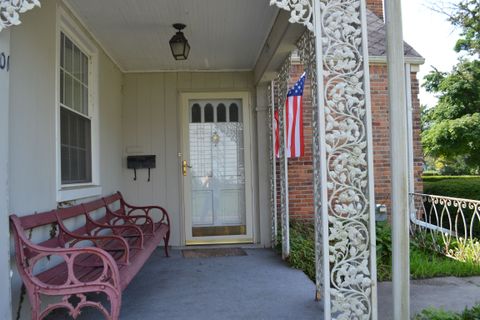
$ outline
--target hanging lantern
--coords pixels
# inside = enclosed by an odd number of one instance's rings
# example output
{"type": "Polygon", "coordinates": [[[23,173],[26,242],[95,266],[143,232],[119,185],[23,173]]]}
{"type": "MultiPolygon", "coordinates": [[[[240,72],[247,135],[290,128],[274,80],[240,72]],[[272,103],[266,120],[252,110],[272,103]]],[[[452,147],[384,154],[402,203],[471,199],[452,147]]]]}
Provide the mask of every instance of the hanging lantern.
{"type": "Polygon", "coordinates": [[[190,49],[190,46],[182,31],[186,26],[186,25],[179,23],[175,23],[177,24],[173,24],[173,27],[178,30],[175,35],[171,38],[169,42],[173,57],[177,60],[186,60],[188,57],[190,49]]]}

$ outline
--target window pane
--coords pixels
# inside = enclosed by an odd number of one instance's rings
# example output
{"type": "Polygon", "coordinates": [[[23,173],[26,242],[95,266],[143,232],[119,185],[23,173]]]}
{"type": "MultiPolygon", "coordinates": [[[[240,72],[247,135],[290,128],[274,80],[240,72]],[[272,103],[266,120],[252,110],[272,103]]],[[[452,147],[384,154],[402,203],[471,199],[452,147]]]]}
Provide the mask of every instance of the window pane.
{"type": "Polygon", "coordinates": [[[71,41],[68,37],[65,37],[65,67],[64,65],[65,70],[71,73],[73,70],[73,44],[71,41]]]}
{"type": "Polygon", "coordinates": [[[85,113],[83,114],[88,115],[88,88],[82,85],[82,113],[85,113]]]}
{"type": "Polygon", "coordinates": [[[70,159],[69,148],[66,146],[62,146],[61,149],[61,175],[62,183],[65,183],[65,181],[69,181],[71,176],[70,169],[70,159]]]}
{"type": "Polygon", "coordinates": [[[83,109],[82,111],[82,101],[81,103],[82,94],[81,89],[82,91],[82,86],[79,81],[75,80],[74,81],[74,95],[73,108],[77,111],[84,113],[85,113],[83,109]]]}
{"type": "Polygon", "coordinates": [[[76,78],[81,81],[82,79],[82,74],[81,76],[82,70],[82,63],[81,54],[82,56],[80,49],[76,46],[74,46],[74,58],[73,73],[76,78]]]}
{"type": "Polygon", "coordinates": [[[65,66],[64,61],[65,47],[64,49],[65,43],[65,37],[63,33],[61,33],[60,46],[61,51],[60,54],[60,66],[63,67],[65,66]]]}
{"type": "Polygon", "coordinates": [[[232,103],[229,108],[229,121],[232,122],[239,122],[239,112],[237,104],[233,103],[232,103]]]}
{"type": "Polygon", "coordinates": [[[201,108],[198,104],[194,104],[192,107],[191,114],[192,112],[191,118],[191,122],[194,123],[201,123],[201,108]]]}
{"type": "Polygon", "coordinates": [[[211,104],[207,104],[204,111],[205,113],[205,123],[210,123],[214,122],[214,113],[213,106],[211,104]]]}
{"type": "Polygon", "coordinates": [[[91,182],[91,124],[89,119],[67,109],[62,107],[61,112],[61,170],[62,184],[82,183],[91,182]]]}
{"type": "Polygon", "coordinates": [[[66,73],[65,76],[64,101],[65,106],[67,106],[73,109],[73,79],[70,75],[66,73]]]}
{"type": "Polygon", "coordinates": [[[82,54],[82,80],[83,84],[87,85],[88,87],[88,59],[86,55],[82,54]]]}
{"type": "Polygon", "coordinates": [[[226,108],[224,104],[219,104],[217,107],[217,122],[226,122],[226,108]]]}
{"type": "Polygon", "coordinates": [[[62,70],[60,70],[60,102],[63,104],[65,104],[65,89],[64,85],[65,79],[64,71],[62,70]]]}

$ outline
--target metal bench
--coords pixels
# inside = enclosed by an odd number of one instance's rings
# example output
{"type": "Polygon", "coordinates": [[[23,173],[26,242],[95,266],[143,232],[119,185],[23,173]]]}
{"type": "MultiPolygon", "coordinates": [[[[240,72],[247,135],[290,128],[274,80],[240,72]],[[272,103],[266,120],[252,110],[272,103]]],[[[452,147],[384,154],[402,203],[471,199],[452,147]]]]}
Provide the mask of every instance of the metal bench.
{"type": "Polygon", "coordinates": [[[16,260],[18,271],[24,283],[31,305],[32,319],[43,319],[53,311],[59,309],[64,309],[74,318],[78,317],[82,308],[88,307],[97,309],[108,319],[118,319],[121,305],[121,294],[163,239],[167,257],[170,231],[170,223],[168,214],[165,209],[157,206],[138,207],[127,204],[120,193],[115,194],[95,201],[66,208],[20,217],[11,214],[10,219],[15,242],[16,260]],[[50,226],[50,239],[35,243],[31,240],[32,230],[43,226],[44,230],[50,226]],[[94,293],[103,293],[109,301],[110,307],[106,308],[103,304],[88,297],[94,293]],[[55,302],[49,297],[44,308],[41,299],[48,296],[57,298],[55,302]],[[77,228],[71,231],[67,226],[73,219],[77,228]]]}

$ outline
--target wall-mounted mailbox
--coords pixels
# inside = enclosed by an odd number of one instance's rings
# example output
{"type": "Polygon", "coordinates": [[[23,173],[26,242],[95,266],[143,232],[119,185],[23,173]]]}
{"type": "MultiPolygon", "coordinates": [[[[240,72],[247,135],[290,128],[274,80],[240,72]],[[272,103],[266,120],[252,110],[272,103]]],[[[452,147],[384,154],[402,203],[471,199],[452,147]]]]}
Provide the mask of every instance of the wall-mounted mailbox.
{"type": "Polygon", "coordinates": [[[129,169],[133,169],[134,171],[134,180],[136,180],[136,170],[139,169],[148,169],[148,181],[150,181],[150,169],[152,169],[156,167],[156,156],[154,155],[137,155],[135,156],[128,156],[127,159],[127,168],[129,169]]]}

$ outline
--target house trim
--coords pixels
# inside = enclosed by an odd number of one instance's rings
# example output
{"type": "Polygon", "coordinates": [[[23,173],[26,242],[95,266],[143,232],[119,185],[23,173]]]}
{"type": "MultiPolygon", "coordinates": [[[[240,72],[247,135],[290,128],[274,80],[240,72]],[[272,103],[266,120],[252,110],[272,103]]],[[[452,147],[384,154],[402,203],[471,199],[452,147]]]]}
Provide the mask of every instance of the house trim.
{"type": "MultiPolygon", "coordinates": [[[[9,158],[9,109],[10,105],[9,98],[9,84],[10,82],[8,70],[4,69],[0,71],[0,298],[0,318],[5,319],[12,319],[11,289],[11,280],[12,272],[10,268],[10,244],[9,221],[9,193],[8,184],[9,168],[8,164],[9,158]]],[[[0,53],[3,52],[8,56],[10,52],[10,32],[8,29],[0,32],[0,53]]]]}

